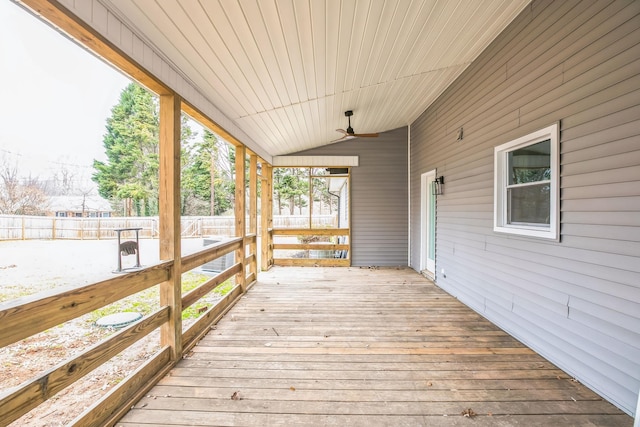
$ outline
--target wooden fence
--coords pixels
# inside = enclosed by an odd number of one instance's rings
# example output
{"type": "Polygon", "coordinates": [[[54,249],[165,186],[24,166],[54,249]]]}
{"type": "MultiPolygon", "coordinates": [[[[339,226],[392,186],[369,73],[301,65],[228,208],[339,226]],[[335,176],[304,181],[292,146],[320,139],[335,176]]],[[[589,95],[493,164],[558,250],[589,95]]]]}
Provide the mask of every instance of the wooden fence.
{"type": "MultiPolygon", "coordinates": [[[[158,217],[129,217],[87,218],[32,216],[0,215],[0,240],[52,240],[56,239],[87,240],[116,239],[117,235],[114,229],[133,228],[141,228],[140,238],[158,238],[158,217]]],[[[181,237],[233,236],[235,232],[235,222],[233,216],[220,216],[216,217],[181,217],[181,237]]],[[[274,228],[309,228],[309,216],[305,215],[289,216],[278,216],[273,217],[274,228]]],[[[313,226],[319,228],[335,227],[337,219],[331,215],[313,216],[313,226]]],[[[258,227],[262,223],[258,219],[258,227]]]]}

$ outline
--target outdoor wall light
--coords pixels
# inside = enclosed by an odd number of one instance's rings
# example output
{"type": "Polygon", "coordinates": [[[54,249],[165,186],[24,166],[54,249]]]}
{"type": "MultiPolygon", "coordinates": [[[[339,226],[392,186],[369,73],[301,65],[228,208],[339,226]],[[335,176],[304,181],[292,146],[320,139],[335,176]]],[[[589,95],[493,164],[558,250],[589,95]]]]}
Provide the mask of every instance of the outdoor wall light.
{"type": "Polygon", "coordinates": [[[440,176],[435,179],[432,183],[432,194],[437,195],[442,195],[444,191],[444,176],[440,176]]]}

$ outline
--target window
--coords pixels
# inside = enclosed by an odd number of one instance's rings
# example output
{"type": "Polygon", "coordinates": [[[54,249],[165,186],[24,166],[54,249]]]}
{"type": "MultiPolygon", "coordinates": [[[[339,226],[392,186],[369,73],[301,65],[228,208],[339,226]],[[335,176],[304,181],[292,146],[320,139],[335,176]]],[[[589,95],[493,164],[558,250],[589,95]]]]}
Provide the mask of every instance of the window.
{"type": "Polygon", "coordinates": [[[558,123],[497,147],[494,153],[495,166],[494,173],[495,190],[494,205],[494,231],[541,238],[558,239],[559,175],[558,156],[559,148],[558,123]]]}

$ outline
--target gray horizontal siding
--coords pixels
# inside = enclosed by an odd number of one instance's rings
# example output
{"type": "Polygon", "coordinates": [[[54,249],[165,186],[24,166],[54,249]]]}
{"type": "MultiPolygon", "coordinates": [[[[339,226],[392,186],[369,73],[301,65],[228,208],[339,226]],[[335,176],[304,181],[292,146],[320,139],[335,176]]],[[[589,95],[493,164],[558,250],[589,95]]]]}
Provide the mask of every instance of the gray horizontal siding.
{"type": "Polygon", "coordinates": [[[407,184],[408,180],[407,161],[407,127],[383,133],[377,138],[358,138],[298,153],[294,155],[358,155],[360,166],[351,168],[351,208],[352,266],[408,266],[408,201],[407,184]]]}
{"type": "Polygon", "coordinates": [[[640,2],[627,0],[607,1],[544,1],[534,1],[411,127],[411,266],[418,268],[420,256],[420,174],[433,169],[445,177],[445,193],[437,198],[436,279],[440,286],[535,349],[631,415],[635,411],[640,385],[640,2]],[[560,122],[561,242],[510,236],[493,232],[493,148],[556,122],[560,122]],[[455,141],[458,128],[464,127],[464,140],[455,141]]]}

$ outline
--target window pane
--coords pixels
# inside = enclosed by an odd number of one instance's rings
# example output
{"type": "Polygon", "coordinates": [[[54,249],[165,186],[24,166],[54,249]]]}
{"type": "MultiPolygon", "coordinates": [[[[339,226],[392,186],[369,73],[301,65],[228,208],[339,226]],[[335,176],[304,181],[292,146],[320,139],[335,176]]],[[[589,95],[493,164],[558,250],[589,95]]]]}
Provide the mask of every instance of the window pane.
{"type": "Polygon", "coordinates": [[[513,224],[522,223],[546,225],[550,225],[550,184],[541,184],[521,187],[510,188],[507,190],[508,204],[508,223],[513,224]]]}
{"type": "Polygon", "coordinates": [[[509,185],[527,183],[548,180],[551,178],[550,154],[550,140],[546,140],[508,153],[508,166],[510,171],[509,178],[509,185]]]}

